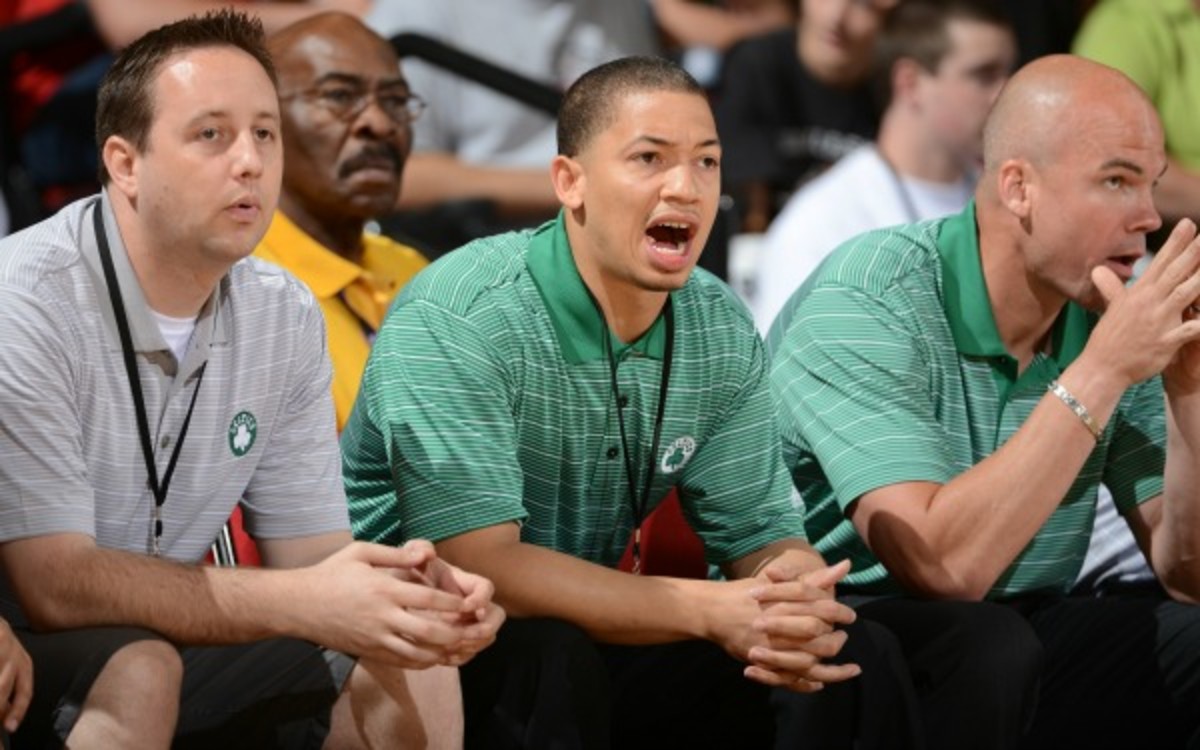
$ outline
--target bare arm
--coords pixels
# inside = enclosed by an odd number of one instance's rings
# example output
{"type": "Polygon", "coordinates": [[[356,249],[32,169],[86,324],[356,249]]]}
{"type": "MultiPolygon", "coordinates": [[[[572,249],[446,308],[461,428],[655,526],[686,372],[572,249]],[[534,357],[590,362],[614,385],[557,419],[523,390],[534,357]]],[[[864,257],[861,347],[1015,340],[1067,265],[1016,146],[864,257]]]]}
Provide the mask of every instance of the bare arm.
{"type": "MultiPolygon", "coordinates": [[[[909,589],[934,598],[981,599],[1056,509],[1094,446],[1093,439],[1074,414],[1054,396],[1047,394],[1022,427],[994,454],[944,485],[913,482],[889,486],[864,494],[850,509],[851,518],[860,534],[897,579],[909,589]]],[[[1184,308],[1200,294],[1200,243],[1195,240],[1195,225],[1182,221],[1141,280],[1127,290],[1107,268],[1097,268],[1092,276],[1110,303],[1083,352],[1059,379],[1102,425],[1108,421],[1128,386],[1164,371],[1184,343],[1200,337],[1200,322],[1183,320],[1184,308]]],[[[1168,439],[1168,485],[1177,485],[1195,469],[1195,457],[1172,469],[1172,457],[1180,458],[1168,439]]],[[[1200,443],[1200,431],[1188,424],[1182,430],[1195,437],[1183,442],[1200,443]]],[[[1181,510],[1194,502],[1179,503],[1181,510]]]]}
{"type": "Polygon", "coordinates": [[[705,46],[722,50],[745,38],[764,33],[773,29],[790,25],[795,22],[789,5],[777,2],[761,2],[742,10],[731,10],[714,7],[689,0],[651,0],[657,22],[671,37],[684,46],[705,46]]]}
{"type": "MultiPolygon", "coordinates": [[[[1200,344],[1186,344],[1164,373],[1167,425],[1167,452],[1163,495],[1141,504],[1128,515],[1130,525],[1152,567],[1170,595],[1180,601],[1200,603],[1200,472],[1200,344]]],[[[1196,321],[1195,313],[1187,312],[1184,317],[1196,321]]]]}
{"type": "Polygon", "coordinates": [[[267,33],[271,33],[317,12],[338,10],[362,16],[370,8],[371,0],[314,0],[310,2],[258,2],[251,4],[214,0],[87,0],[88,7],[101,36],[110,47],[121,48],[150,30],[193,14],[201,14],[211,10],[230,8],[246,11],[258,16],[262,20],[267,33]]]}
{"type": "Polygon", "coordinates": [[[192,566],[119,551],[98,548],[90,537],[79,534],[56,534],[8,542],[0,546],[0,557],[27,618],[37,630],[53,630],[106,625],[133,625],[155,630],[174,642],[191,645],[237,643],[281,635],[307,639],[335,649],[403,667],[420,667],[449,662],[464,641],[487,636],[476,632],[485,626],[461,626],[416,614],[409,610],[427,610],[452,614],[471,613],[476,607],[463,596],[405,580],[403,572],[428,563],[433,549],[416,545],[397,548],[355,543],[344,547],[315,565],[287,570],[239,569],[192,566]]]}
{"type": "Polygon", "coordinates": [[[401,193],[397,208],[404,210],[422,210],[447,201],[478,198],[493,201],[502,215],[513,217],[528,215],[550,215],[559,207],[549,175],[549,169],[523,169],[479,166],[466,163],[447,153],[426,151],[411,154],[405,166],[401,193]]]}
{"type": "Polygon", "coordinates": [[[1200,172],[1188,168],[1168,156],[1168,169],[1159,180],[1155,193],[1155,206],[1160,213],[1169,220],[1188,218],[1200,221],[1200,172]]]}
{"type": "Polygon", "coordinates": [[[751,662],[746,673],[750,678],[803,691],[817,689],[819,683],[839,681],[858,674],[854,665],[830,666],[821,663],[821,657],[836,654],[845,637],[831,634],[836,624],[854,620],[853,611],[832,599],[832,587],[849,566],[830,574],[816,554],[802,542],[782,542],[731,564],[730,569],[746,573],[763,564],[790,567],[779,580],[793,583],[819,564],[810,576],[829,575],[831,580],[822,592],[790,590],[780,592],[766,576],[735,581],[713,581],[630,575],[520,541],[516,524],[505,524],[472,531],[438,543],[439,554],[457,565],[480,572],[495,581],[498,602],[515,616],[547,616],[573,623],[604,643],[648,644],[700,638],[713,641],[741,660],[751,662]],[[788,602],[772,614],[762,599],[788,602]]]}

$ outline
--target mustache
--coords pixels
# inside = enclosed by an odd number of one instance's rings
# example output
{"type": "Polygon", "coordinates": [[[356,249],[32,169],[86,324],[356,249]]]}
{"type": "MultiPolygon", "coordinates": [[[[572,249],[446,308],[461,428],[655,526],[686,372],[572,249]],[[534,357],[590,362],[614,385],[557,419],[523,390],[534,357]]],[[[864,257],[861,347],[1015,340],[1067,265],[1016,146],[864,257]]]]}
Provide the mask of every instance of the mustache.
{"type": "Polygon", "coordinates": [[[386,160],[398,174],[401,169],[403,160],[399,148],[391,144],[376,144],[366,146],[359,152],[345,161],[339,169],[339,177],[345,177],[362,169],[377,166],[380,161],[386,160]]]}

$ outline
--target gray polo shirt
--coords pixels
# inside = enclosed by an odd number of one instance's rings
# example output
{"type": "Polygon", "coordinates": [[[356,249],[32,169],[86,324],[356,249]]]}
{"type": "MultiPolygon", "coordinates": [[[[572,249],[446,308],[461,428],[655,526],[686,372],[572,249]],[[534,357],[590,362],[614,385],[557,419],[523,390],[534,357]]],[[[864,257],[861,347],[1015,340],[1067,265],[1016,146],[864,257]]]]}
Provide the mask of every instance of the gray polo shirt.
{"type": "Polygon", "coordinates": [[[0,242],[0,541],[67,532],[92,535],[102,547],[145,553],[150,550],[153,499],[139,441],[135,411],[93,230],[93,207],[103,205],[108,235],[130,325],[160,478],[165,471],[203,367],[205,374],[164,508],[163,556],[182,561],[199,561],[239,500],[245,505],[249,532],[261,538],[289,538],[349,528],[342,486],[322,317],[309,291],[282,270],[251,258],[236,263],[204,306],[183,362],[177,362],[157,328],[131,267],[108,201],[93,197],[70,205],[52,218],[0,242]]]}

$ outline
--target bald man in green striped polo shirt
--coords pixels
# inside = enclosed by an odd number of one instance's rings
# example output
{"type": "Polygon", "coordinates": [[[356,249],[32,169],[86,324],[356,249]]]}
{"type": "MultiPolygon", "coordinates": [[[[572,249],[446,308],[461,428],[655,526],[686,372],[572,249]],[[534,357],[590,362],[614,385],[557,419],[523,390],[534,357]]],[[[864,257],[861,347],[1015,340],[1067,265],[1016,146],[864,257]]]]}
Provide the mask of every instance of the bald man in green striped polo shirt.
{"type": "MultiPolygon", "coordinates": [[[[669,746],[763,747],[772,735],[768,685],[809,693],[856,676],[859,665],[830,662],[843,647],[850,610],[831,596],[846,566],[828,567],[807,543],[780,454],[762,347],[748,313],[724,284],[694,267],[714,221],[720,188],[720,148],[709,105],[694,80],[671,62],[631,57],[588,72],[566,94],[559,121],[559,150],[549,172],[564,209],[557,220],[534,230],[487,238],[455,251],[419,275],[400,296],[380,331],[343,442],[345,475],[356,536],[396,545],[413,536],[434,539],[439,555],[491,579],[511,619],[485,661],[463,672],[468,747],[622,747],[655,740],[669,746]],[[639,522],[674,488],[708,556],[732,581],[711,581],[634,575],[614,570],[639,522]]],[[[784,705],[815,705],[818,699],[784,693],[784,705]]]]}
{"type": "Polygon", "coordinates": [[[808,533],[828,559],[854,561],[842,591],[854,593],[859,612],[894,629],[909,659],[933,745],[949,747],[1071,747],[1195,747],[1200,735],[1200,484],[1200,245],[1193,222],[1181,221],[1141,279],[1126,288],[1150,232],[1161,226],[1152,191],[1166,165],[1161,124],[1145,96],[1123,73],[1079,58],[1044,57],[1016,74],[999,99],[985,129],[985,171],[972,204],[957,216],[863,235],[843,245],[791,299],[768,337],[772,384],[780,400],[785,459],[808,508],[808,533]],[[1088,546],[1098,485],[1106,483],[1160,578],[1163,591],[1150,597],[1067,598],[1088,546]]]}

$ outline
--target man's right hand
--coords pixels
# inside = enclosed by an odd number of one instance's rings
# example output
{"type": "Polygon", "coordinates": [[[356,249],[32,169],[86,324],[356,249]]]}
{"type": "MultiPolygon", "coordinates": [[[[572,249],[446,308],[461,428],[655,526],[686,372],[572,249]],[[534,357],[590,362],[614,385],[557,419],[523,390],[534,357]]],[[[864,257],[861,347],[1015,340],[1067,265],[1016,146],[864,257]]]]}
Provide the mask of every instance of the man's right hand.
{"type": "Polygon", "coordinates": [[[804,573],[772,564],[767,565],[760,576],[720,583],[719,605],[709,609],[711,638],[739,660],[747,662],[745,677],[772,686],[779,686],[799,692],[812,692],[821,689],[825,683],[844,681],[858,675],[861,670],[854,664],[831,665],[824,662],[838,653],[845,641],[845,633],[835,627],[856,620],[855,611],[833,598],[833,586],[849,571],[848,563],[844,563],[804,573]]]}
{"type": "Polygon", "coordinates": [[[0,619],[0,718],[6,731],[10,733],[15,732],[23,719],[31,700],[33,689],[33,667],[31,659],[20,643],[7,623],[0,619]]]}
{"type": "Polygon", "coordinates": [[[429,564],[432,547],[426,544],[411,544],[398,548],[355,541],[314,566],[296,571],[315,606],[310,612],[301,613],[303,636],[323,645],[356,656],[403,668],[416,669],[462,661],[461,654],[478,635],[460,615],[474,612],[479,606],[462,595],[432,586],[418,570],[429,564]]]}

